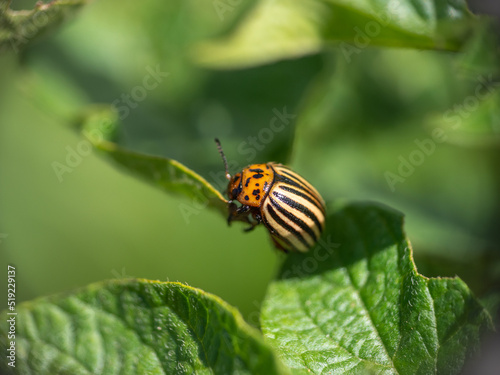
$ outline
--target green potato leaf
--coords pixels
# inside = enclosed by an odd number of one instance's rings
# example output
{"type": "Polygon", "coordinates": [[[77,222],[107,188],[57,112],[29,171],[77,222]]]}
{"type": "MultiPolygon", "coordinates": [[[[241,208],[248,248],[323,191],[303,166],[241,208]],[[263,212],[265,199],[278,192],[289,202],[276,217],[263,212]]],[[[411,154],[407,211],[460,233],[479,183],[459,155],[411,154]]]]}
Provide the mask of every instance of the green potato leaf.
{"type": "Polygon", "coordinates": [[[257,65],[317,52],[329,44],[333,43],[337,44],[348,61],[368,46],[378,46],[448,50],[457,51],[469,36],[473,22],[464,0],[437,0],[430,2],[426,0],[369,1],[363,0],[260,0],[248,13],[232,33],[221,39],[204,42],[195,47],[194,55],[199,63],[214,68],[238,68],[257,65]]]}
{"type": "Polygon", "coordinates": [[[9,8],[10,1],[2,1],[0,5],[0,51],[7,50],[18,52],[34,39],[47,31],[56,27],[67,18],[72,16],[79,8],[87,3],[87,0],[56,0],[49,3],[37,2],[33,10],[21,10],[17,11],[9,8]]]}
{"type": "Polygon", "coordinates": [[[327,218],[326,235],[309,254],[293,254],[286,260],[279,278],[271,284],[264,302],[261,320],[262,330],[267,340],[279,351],[284,362],[292,368],[304,373],[349,373],[420,374],[458,374],[467,357],[477,350],[481,331],[492,325],[490,316],[459,278],[426,278],[418,273],[414,264],[410,245],[403,231],[403,218],[400,213],[369,203],[346,205],[327,218]]]}
{"type": "Polygon", "coordinates": [[[201,176],[177,161],[172,159],[135,152],[123,148],[110,141],[119,133],[118,126],[119,122],[118,113],[109,105],[96,105],[91,107],[78,119],[76,127],[81,131],[92,144],[103,155],[114,162],[133,175],[169,193],[175,193],[186,197],[191,201],[192,205],[181,203],[182,212],[189,216],[189,211],[201,206],[215,209],[225,216],[227,215],[227,202],[220,192],[201,176]]]}
{"type": "MultiPolygon", "coordinates": [[[[8,366],[4,358],[1,362],[4,371],[21,375],[88,374],[190,374],[194,373],[239,374],[284,374],[286,370],[256,330],[245,323],[239,312],[218,298],[200,290],[177,283],[152,281],[137,279],[94,284],[69,295],[44,298],[21,304],[16,309],[16,356],[15,367],[8,366]]],[[[4,311],[0,329],[2,338],[7,337],[6,325],[7,315],[4,311]]],[[[9,343],[2,339],[0,346],[3,353],[7,352],[9,343]]]]}

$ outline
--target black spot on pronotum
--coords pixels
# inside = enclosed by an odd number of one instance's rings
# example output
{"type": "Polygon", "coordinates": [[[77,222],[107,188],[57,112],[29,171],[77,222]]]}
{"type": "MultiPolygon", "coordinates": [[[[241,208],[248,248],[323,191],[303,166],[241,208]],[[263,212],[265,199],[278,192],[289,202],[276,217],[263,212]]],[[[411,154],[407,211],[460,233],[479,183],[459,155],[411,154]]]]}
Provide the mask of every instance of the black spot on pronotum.
{"type": "Polygon", "coordinates": [[[250,169],[249,168],[250,172],[261,173],[263,172],[263,170],[259,168],[255,168],[257,169],[250,169]]]}
{"type": "Polygon", "coordinates": [[[257,195],[256,198],[256,200],[260,200],[260,195],[257,195]]]}
{"type": "Polygon", "coordinates": [[[256,196],[257,195],[260,193],[260,189],[255,189],[254,191],[253,189],[252,195],[256,196]]]}
{"type": "Polygon", "coordinates": [[[260,184],[258,183],[256,183],[255,186],[260,186],[260,184]]]}
{"type": "Polygon", "coordinates": [[[247,178],[247,179],[245,183],[245,187],[248,187],[248,185],[250,181],[251,177],[247,178]]]}
{"type": "Polygon", "coordinates": [[[249,200],[249,196],[247,195],[243,198],[247,201],[249,200]]]}
{"type": "Polygon", "coordinates": [[[259,174],[254,174],[253,177],[257,179],[262,178],[264,175],[261,173],[257,173],[259,174]]]}

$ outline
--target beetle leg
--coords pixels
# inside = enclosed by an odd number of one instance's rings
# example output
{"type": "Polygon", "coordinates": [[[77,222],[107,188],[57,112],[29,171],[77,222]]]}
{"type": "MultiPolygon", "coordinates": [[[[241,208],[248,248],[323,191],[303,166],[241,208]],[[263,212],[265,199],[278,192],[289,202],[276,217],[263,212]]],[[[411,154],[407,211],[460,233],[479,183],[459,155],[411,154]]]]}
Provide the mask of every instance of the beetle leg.
{"type": "Polygon", "coordinates": [[[253,230],[259,223],[260,222],[250,222],[250,221],[248,222],[252,225],[251,226],[244,229],[245,232],[248,232],[253,230]]]}
{"type": "Polygon", "coordinates": [[[250,223],[251,224],[249,217],[250,213],[250,207],[248,206],[242,206],[238,207],[235,203],[230,203],[228,207],[229,209],[229,213],[227,221],[228,221],[228,225],[230,225],[232,221],[242,221],[246,223],[250,223]]]}
{"type": "Polygon", "coordinates": [[[246,232],[253,230],[257,225],[261,223],[261,218],[260,214],[251,209],[252,207],[245,205],[239,207],[235,204],[231,202],[229,205],[229,211],[228,222],[229,226],[232,221],[242,221],[251,225],[243,230],[246,232]],[[256,220],[250,220],[251,216],[256,220]]]}
{"type": "Polygon", "coordinates": [[[250,213],[250,206],[244,205],[243,205],[238,208],[237,207],[236,213],[240,215],[244,214],[247,215],[250,213]]]}
{"type": "Polygon", "coordinates": [[[260,212],[254,210],[252,213],[252,217],[254,218],[254,221],[250,221],[248,222],[252,225],[246,229],[243,231],[248,232],[252,230],[258,225],[262,222],[262,218],[260,214],[260,212]]]}

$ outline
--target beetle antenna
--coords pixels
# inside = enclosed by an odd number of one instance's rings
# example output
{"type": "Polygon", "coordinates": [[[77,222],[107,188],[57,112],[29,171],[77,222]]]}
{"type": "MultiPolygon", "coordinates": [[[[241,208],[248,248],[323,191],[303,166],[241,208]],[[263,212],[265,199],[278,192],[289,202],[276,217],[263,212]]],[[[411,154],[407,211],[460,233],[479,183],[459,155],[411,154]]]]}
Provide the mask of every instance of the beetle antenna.
{"type": "Polygon", "coordinates": [[[228,165],[226,157],[222,149],[221,143],[220,142],[218,138],[215,138],[215,141],[217,145],[218,150],[222,158],[224,164],[226,175],[226,177],[229,181],[231,178],[231,176],[228,170],[228,165]]]}

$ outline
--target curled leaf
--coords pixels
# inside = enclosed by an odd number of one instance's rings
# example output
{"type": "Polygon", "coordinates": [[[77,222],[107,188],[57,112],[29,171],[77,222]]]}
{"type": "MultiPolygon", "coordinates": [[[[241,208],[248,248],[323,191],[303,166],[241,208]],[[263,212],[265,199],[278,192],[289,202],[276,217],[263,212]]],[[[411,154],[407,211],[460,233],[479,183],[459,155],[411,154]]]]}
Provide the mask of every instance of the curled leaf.
{"type": "MultiPolygon", "coordinates": [[[[126,171],[167,192],[182,195],[191,200],[197,207],[201,205],[216,209],[225,216],[227,215],[227,202],[220,192],[201,176],[177,161],[172,159],[139,153],[122,148],[115,143],[111,142],[119,132],[118,126],[119,120],[117,112],[111,106],[93,106],[78,121],[77,126],[92,144],[106,157],[122,167],[126,171]]],[[[188,205],[184,209],[189,210],[193,208],[188,205]]]]}

